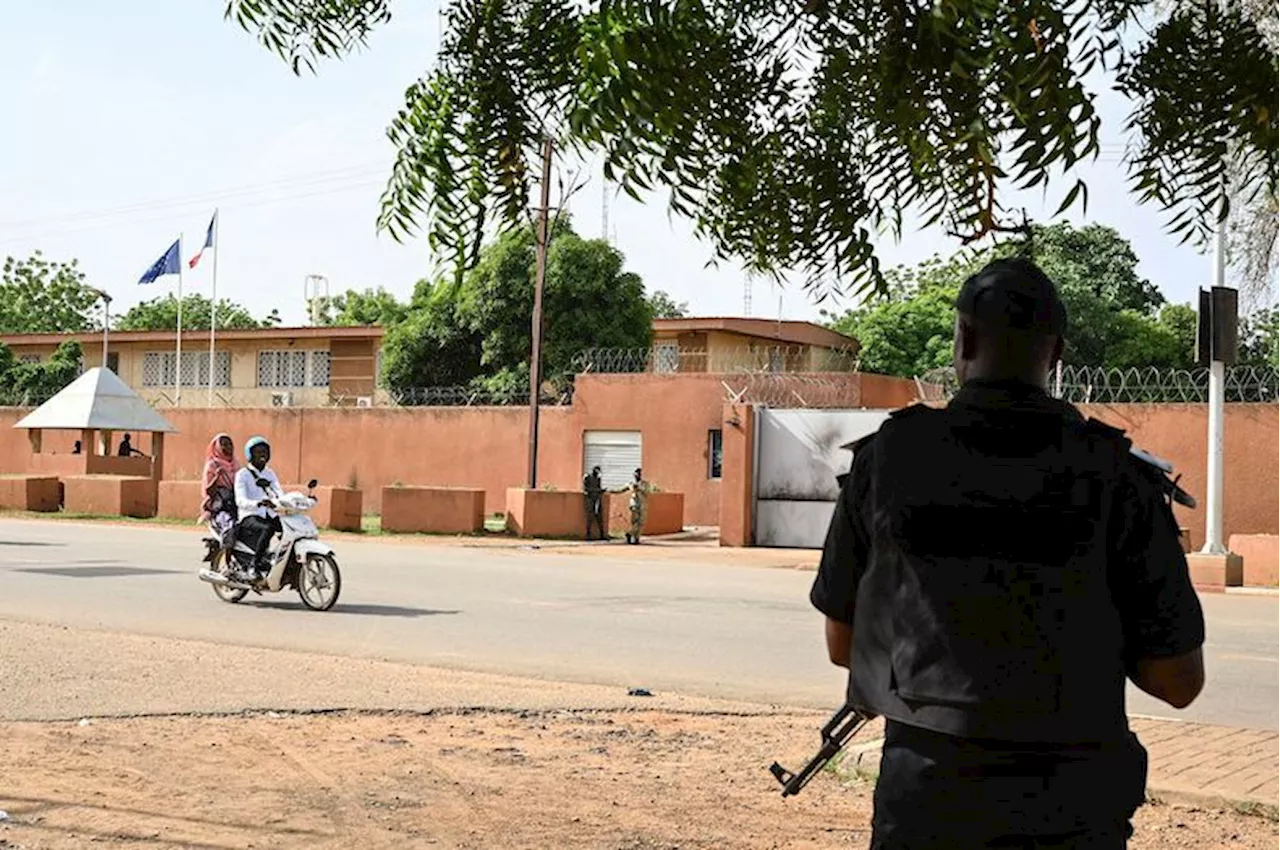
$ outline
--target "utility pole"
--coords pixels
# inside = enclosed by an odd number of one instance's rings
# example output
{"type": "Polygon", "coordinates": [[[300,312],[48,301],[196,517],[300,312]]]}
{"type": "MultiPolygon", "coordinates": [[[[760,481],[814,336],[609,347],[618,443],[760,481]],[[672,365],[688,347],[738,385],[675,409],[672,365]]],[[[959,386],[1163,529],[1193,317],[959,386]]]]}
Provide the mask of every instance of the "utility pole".
{"type": "MultiPolygon", "coordinates": [[[[1225,358],[1234,359],[1234,352],[1222,353],[1212,343],[1209,347],[1209,390],[1207,456],[1206,521],[1205,543],[1201,551],[1206,554],[1221,555],[1228,552],[1223,539],[1224,444],[1225,398],[1225,358]]],[[[1225,289],[1226,241],[1226,221],[1223,217],[1217,224],[1213,245],[1213,274],[1212,291],[1215,295],[1225,289]]],[[[1209,332],[1210,338],[1220,337],[1220,320],[1215,316],[1209,332]]]]}
{"type": "Polygon", "coordinates": [[[536,233],[536,268],[534,294],[534,303],[531,328],[532,344],[530,370],[529,455],[528,462],[528,489],[537,489],[538,432],[539,424],[539,399],[541,371],[541,348],[543,324],[543,292],[548,242],[548,217],[550,197],[550,177],[553,142],[549,136],[544,139],[540,200],[536,233]]]}
{"type": "Polygon", "coordinates": [[[110,305],[112,300],[111,296],[102,290],[95,290],[102,300],[104,313],[103,326],[102,359],[102,368],[106,369],[108,366],[108,347],[110,319],[110,305]]]}

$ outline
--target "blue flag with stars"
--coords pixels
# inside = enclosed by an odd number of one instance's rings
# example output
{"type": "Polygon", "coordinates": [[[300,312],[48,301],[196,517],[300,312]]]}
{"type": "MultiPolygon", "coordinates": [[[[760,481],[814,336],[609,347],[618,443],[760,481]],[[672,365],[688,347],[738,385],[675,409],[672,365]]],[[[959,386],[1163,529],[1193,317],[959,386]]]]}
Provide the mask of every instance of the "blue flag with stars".
{"type": "Polygon", "coordinates": [[[180,274],[180,241],[175,241],[165,254],[149,267],[139,279],[139,284],[149,284],[155,282],[159,277],[170,274],[180,274]]]}

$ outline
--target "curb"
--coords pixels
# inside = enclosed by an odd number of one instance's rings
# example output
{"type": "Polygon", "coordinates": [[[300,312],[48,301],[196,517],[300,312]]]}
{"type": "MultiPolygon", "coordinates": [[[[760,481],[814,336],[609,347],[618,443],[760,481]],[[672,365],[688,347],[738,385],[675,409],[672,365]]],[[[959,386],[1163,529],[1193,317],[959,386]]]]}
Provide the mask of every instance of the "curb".
{"type": "MultiPolygon", "coordinates": [[[[1149,784],[1146,793],[1146,804],[1174,805],[1205,809],[1227,810],[1280,822],[1280,807],[1273,803],[1229,797],[1205,791],[1149,784]]],[[[873,782],[878,776],[884,738],[877,738],[844,750],[833,766],[833,771],[842,782],[856,781],[873,782]]]]}

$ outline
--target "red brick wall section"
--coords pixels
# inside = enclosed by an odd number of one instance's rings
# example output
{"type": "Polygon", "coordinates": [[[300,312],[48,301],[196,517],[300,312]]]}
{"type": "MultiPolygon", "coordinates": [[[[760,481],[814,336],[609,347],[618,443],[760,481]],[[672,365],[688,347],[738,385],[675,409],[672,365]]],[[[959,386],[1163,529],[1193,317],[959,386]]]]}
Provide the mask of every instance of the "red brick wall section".
{"type": "Polygon", "coordinates": [[[507,492],[507,531],[522,537],[536,537],[581,539],[585,537],[586,523],[583,494],[579,492],[565,491],[533,490],[522,488],[510,488],[507,492]]]}
{"type": "Polygon", "coordinates": [[[754,464],[754,444],[755,422],[754,409],[748,405],[725,405],[723,409],[722,480],[722,494],[719,529],[719,539],[722,546],[749,546],[752,538],[752,480],[754,464]]]}
{"type": "MultiPolygon", "coordinates": [[[[276,409],[175,410],[164,413],[180,429],[165,442],[165,479],[197,480],[209,439],[220,430],[232,433],[239,449],[250,436],[261,433],[274,443],[273,467],[284,482],[318,478],[322,484],[362,489],[365,511],[380,512],[382,487],[395,484],[484,489],[487,514],[505,511],[507,488],[526,485],[527,411],[523,408],[276,409]]],[[[683,493],[685,525],[720,525],[726,540],[749,535],[749,470],[734,469],[732,458],[746,459],[749,407],[727,408],[722,376],[710,374],[580,376],[572,406],[544,408],[541,419],[539,484],[577,492],[581,487],[583,432],[593,429],[642,431],[645,477],[665,491],[683,493]],[[720,428],[723,436],[723,479],[708,478],[709,431],[720,428]],[[737,412],[738,425],[726,424],[737,412]]],[[[1277,533],[1278,407],[1266,404],[1232,404],[1227,407],[1225,521],[1226,533],[1277,533]]],[[[1137,444],[1175,464],[1188,491],[1203,500],[1206,418],[1204,405],[1114,405],[1084,408],[1085,412],[1129,431],[1137,444]]],[[[26,411],[0,408],[0,474],[37,472],[26,434],[11,427],[26,411]]],[[[871,408],[909,403],[907,382],[861,374],[862,390],[871,408]]],[[[1178,509],[1179,520],[1189,531],[1193,549],[1203,545],[1204,512],[1178,509]]],[[[46,432],[45,449],[69,448],[77,433],[46,432]]],[[[44,472],[50,475],[75,474],[76,457],[40,455],[72,466],[44,472]]]]}
{"type": "MultiPolygon", "coordinates": [[[[683,494],[667,492],[656,492],[650,494],[647,504],[647,510],[642,535],[660,535],[677,533],[683,530],[683,494]]],[[[603,509],[605,533],[609,536],[626,534],[630,527],[630,496],[625,493],[605,493],[603,509]]]]}
{"type": "Polygon", "coordinates": [[[1280,536],[1272,534],[1252,534],[1246,535],[1232,534],[1229,539],[1229,549],[1243,558],[1243,584],[1247,586],[1268,587],[1276,587],[1280,580],[1280,536]]]}
{"type": "Polygon", "coordinates": [[[59,509],[59,481],[57,477],[18,475],[0,475],[0,508],[10,510],[41,512],[53,512],[59,509]]]}
{"type": "Polygon", "coordinates": [[[859,373],[861,406],[868,409],[897,409],[909,406],[917,401],[917,388],[914,381],[882,375],[859,373]]]}
{"type": "Polygon", "coordinates": [[[484,490],[456,488],[402,486],[384,487],[381,495],[382,511],[381,530],[392,532],[440,533],[455,534],[483,531],[485,495],[484,490]]]}

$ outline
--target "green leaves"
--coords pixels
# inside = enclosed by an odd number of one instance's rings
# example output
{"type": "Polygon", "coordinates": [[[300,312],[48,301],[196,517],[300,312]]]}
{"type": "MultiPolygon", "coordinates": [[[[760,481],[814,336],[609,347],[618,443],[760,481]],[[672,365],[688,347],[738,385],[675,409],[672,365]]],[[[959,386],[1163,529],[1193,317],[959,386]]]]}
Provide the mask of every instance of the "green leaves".
{"type": "Polygon", "coordinates": [[[84,331],[101,326],[95,314],[100,295],[84,283],[85,275],[79,270],[77,261],[62,262],[46,260],[37,250],[28,259],[6,257],[0,279],[0,333],[50,333],[84,331]]]}
{"type": "Polygon", "coordinates": [[[666,319],[683,318],[688,316],[688,302],[675,302],[665,291],[657,290],[647,297],[648,304],[653,318],[658,319],[666,319]]]}
{"type": "Polygon", "coordinates": [[[69,341],[59,344],[50,358],[38,363],[18,363],[7,346],[0,344],[0,401],[7,405],[30,406],[41,404],[78,377],[83,356],[79,342],[69,341]]]}
{"type": "Polygon", "coordinates": [[[407,317],[408,307],[397,300],[394,295],[381,288],[376,289],[350,290],[332,298],[321,298],[319,303],[309,303],[308,310],[314,310],[320,324],[334,326],[375,326],[392,327],[407,317]]]}
{"type": "MultiPolygon", "coordinates": [[[[672,212],[688,218],[720,257],[768,274],[799,273],[815,293],[881,291],[888,285],[873,246],[882,233],[899,235],[905,216],[942,226],[965,244],[990,241],[1015,228],[1001,201],[1010,188],[1046,187],[1098,153],[1101,122],[1084,79],[1098,68],[1121,67],[1120,88],[1136,104],[1129,125],[1138,138],[1131,168],[1137,197],[1168,209],[1174,233],[1200,235],[1217,214],[1227,158],[1249,183],[1276,192],[1276,59],[1235,1],[1181,6],[1147,33],[1129,25],[1152,20],[1153,0],[824,0],[802,4],[780,0],[451,0],[442,49],[433,70],[411,86],[388,133],[398,152],[378,223],[399,240],[422,229],[456,281],[479,262],[483,240],[527,223],[541,140],[551,134],[564,156],[602,155],[606,175],[631,197],[666,196],[672,212]]],[[[227,13],[295,67],[359,48],[387,14],[386,0],[230,0],[227,13]]],[[[1087,186],[1075,180],[1058,212],[1087,201],[1087,186]]]]}
{"type": "Polygon", "coordinates": [[[1129,161],[1131,177],[1141,200],[1158,203],[1169,212],[1171,230],[1186,240],[1204,241],[1225,214],[1229,170],[1249,196],[1265,190],[1275,197],[1277,186],[1277,148],[1280,142],[1275,106],[1279,97],[1277,58],[1237,3],[1202,3],[1181,5],[1121,69],[1119,89],[1137,103],[1128,123],[1140,141],[1129,161]]]}
{"type": "MultiPolygon", "coordinates": [[[[115,329],[125,331],[160,330],[177,330],[178,299],[171,294],[135,305],[115,321],[115,329]]],[[[280,321],[274,315],[265,320],[257,320],[245,307],[222,298],[217,302],[216,325],[218,330],[269,327],[280,321]]],[[[184,329],[209,328],[212,306],[211,300],[200,294],[193,294],[182,297],[182,320],[184,329]]]]}
{"type": "Polygon", "coordinates": [[[910,378],[950,364],[955,315],[954,300],[964,280],[995,257],[1027,250],[1058,286],[1069,316],[1064,363],[1081,366],[1189,368],[1193,357],[1196,322],[1195,312],[1189,306],[1166,304],[1155,285],[1137,275],[1137,259],[1128,242],[1112,229],[1092,223],[1080,228],[1060,224],[1034,227],[1029,246],[1007,243],[980,251],[964,251],[946,259],[935,257],[915,267],[893,269],[886,273],[887,295],[834,320],[833,327],[860,340],[861,369],[910,378]]]}
{"type": "Polygon", "coordinates": [[[314,71],[317,60],[337,57],[364,46],[370,33],[391,18],[387,0],[227,0],[224,16],[249,31],[256,31],[262,44],[287,61],[295,74],[299,74],[304,66],[310,71],[314,71]]]}
{"type": "MultiPolygon", "coordinates": [[[[384,344],[383,375],[387,385],[396,390],[469,384],[497,393],[527,393],[535,255],[533,227],[527,226],[507,232],[481,250],[478,261],[459,284],[451,277],[419,286],[405,320],[389,329],[384,344]]],[[[543,375],[554,381],[571,371],[574,357],[586,347],[640,348],[649,346],[654,309],[682,310],[660,292],[649,302],[639,277],[623,270],[623,256],[604,241],[580,239],[562,217],[551,234],[544,287],[543,375]]]]}

